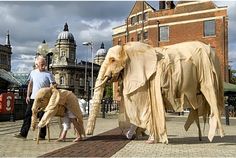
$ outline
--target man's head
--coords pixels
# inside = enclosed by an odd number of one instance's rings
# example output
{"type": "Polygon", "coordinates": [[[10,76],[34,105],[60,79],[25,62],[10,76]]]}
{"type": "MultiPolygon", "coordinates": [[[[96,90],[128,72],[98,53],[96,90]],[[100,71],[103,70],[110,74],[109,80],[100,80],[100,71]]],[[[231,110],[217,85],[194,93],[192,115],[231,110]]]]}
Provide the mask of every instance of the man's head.
{"type": "Polygon", "coordinates": [[[35,61],[35,65],[38,70],[39,68],[39,71],[45,71],[46,67],[46,61],[44,57],[40,55],[36,57],[35,61]]]}

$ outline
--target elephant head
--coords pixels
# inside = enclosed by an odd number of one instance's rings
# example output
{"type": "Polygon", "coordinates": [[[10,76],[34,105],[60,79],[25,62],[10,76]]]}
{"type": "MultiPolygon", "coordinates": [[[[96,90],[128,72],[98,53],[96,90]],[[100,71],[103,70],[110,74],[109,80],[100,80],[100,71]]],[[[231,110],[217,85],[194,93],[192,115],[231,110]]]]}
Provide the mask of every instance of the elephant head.
{"type": "Polygon", "coordinates": [[[104,90],[105,84],[108,81],[112,82],[117,81],[122,77],[123,82],[124,86],[124,93],[129,94],[133,92],[144,85],[149,78],[155,73],[156,69],[157,60],[158,56],[154,48],[149,45],[144,44],[143,43],[141,47],[139,42],[131,42],[122,46],[118,45],[113,47],[109,49],[105,59],[100,69],[95,85],[93,100],[93,104],[88,121],[86,132],[87,135],[93,134],[94,129],[96,120],[96,117],[98,113],[102,98],[104,90]]]}
{"type": "Polygon", "coordinates": [[[44,88],[41,88],[38,92],[35,98],[32,108],[32,115],[31,128],[34,130],[36,126],[37,118],[37,114],[38,112],[44,110],[42,111],[48,112],[46,116],[45,114],[38,125],[39,127],[43,127],[47,124],[48,124],[51,118],[50,116],[55,115],[55,112],[56,114],[58,108],[57,104],[58,104],[60,98],[60,94],[58,90],[56,88],[52,87],[48,87],[44,88]]]}

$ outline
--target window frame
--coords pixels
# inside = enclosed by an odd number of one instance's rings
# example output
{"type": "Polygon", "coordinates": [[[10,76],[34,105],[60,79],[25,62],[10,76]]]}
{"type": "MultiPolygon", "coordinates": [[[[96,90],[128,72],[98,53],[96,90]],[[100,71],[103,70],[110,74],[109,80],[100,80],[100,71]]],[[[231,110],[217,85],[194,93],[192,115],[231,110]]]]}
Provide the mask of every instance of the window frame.
{"type": "Polygon", "coordinates": [[[160,26],[159,29],[159,40],[160,42],[164,42],[169,41],[169,30],[170,30],[169,26],[160,26]],[[167,28],[166,36],[168,36],[166,38],[162,37],[165,36],[161,34],[166,32],[162,32],[165,31],[165,30],[162,31],[162,27],[163,29],[167,28]],[[164,39],[163,40],[163,38],[164,38],[164,39]]]}
{"type": "Polygon", "coordinates": [[[210,20],[207,20],[203,21],[203,36],[206,37],[211,37],[216,36],[216,20],[214,19],[210,20]],[[213,24],[207,23],[209,22],[215,22],[213,24]],[[209,26],[209,25],[213,25],[214,26],[209,26]]]}
{"type": "Polygon", "coordinates": [[[148,19],[148,12],[144,12],[143,15],[143,21],[147,21],[148,19]]]}
{"type": "Polygon", "coordinates": [[[137,41],[141,41],[142,36],[141,38],[141,32],[140,32],[138,33],[137,34],[137,41]]]}
{"type": "Polygon", "coordinates": [[[135,24],[137,20],[135,19],[138,17],[134,16],[130,18],[131,20],[131,25],[135,25],[135,24]]]}
{"type": "Polygon", "coordinates": [[[146,40],[148,39],[148,31],[144,31],[143,35],[143,39],[146,40]]]}

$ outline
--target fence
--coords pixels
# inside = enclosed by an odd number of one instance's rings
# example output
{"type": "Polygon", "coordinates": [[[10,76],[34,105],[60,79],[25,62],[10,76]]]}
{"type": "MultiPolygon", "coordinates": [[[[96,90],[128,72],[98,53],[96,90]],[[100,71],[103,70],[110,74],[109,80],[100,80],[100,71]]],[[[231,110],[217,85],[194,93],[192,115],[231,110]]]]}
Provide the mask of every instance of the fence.
{"type": "Polygon", "coordinates": [[[118,111],[119,109],[119,101],[115,100],[113,100],[110,98],[105,98],[107,99],[103,99],[102,102],[102,106],[101,110],[102,114],[102,118],[105,118],[105,114],[113,111],[118,111]]]}

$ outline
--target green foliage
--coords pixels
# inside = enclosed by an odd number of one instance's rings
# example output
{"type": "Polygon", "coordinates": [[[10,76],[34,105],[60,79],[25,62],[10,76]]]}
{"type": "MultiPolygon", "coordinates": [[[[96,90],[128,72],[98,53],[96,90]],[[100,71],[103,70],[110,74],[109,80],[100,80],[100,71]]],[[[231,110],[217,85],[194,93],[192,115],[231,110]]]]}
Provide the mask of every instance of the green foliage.
{"type": "Polygon", "coordinates": [[[108,98],[112,98],[113,96],[113,94],[112,83],[110,83],[106,85],[105,90],[105,96],[103,97],[108,98]]]}
{"type": "Polygon", "coordinates": [[[236,70],[230,70],[230,77],[229,82],[233,84],[236,84],[236,70]]]}

